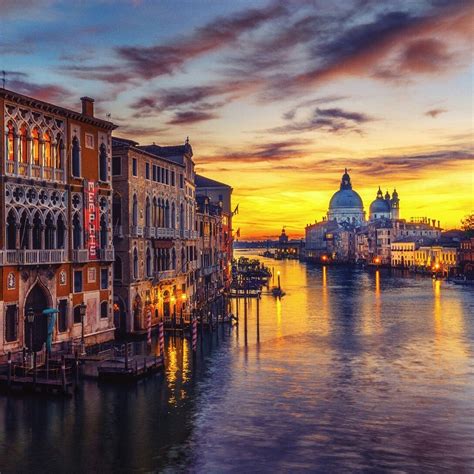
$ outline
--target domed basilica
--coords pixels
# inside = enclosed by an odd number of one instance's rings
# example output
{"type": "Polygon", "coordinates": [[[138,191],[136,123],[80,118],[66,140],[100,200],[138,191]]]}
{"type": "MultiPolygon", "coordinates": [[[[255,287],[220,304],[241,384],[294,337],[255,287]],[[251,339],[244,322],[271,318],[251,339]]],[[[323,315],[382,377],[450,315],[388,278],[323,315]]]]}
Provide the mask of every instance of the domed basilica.
{"type": "MultiPolygon", "coordinates": [[[[335,221],[339,224],[350,224],[358,226],[365,222],[365,213],[362,199],[358,193],[352,189],[350,176],[346,168],[341,180],[340,188],[332,197],[330,201],[327,216],[327,221],[335,221]]],[[[369,213],[369,220],[372,221],[380,219],[399,219],[399,200],[397,191],[393,190],[392,197],[387,191],[384,197],[380,187],[379,188],[375,200],[371,203],[369,213]]]]}

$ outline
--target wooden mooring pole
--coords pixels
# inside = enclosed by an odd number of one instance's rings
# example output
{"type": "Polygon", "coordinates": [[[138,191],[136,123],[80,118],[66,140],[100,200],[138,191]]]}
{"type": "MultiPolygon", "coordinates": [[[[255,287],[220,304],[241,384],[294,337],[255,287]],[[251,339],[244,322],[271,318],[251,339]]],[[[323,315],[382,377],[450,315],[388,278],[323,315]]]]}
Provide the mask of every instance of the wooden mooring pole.
{"type": "Polygon", "coordinates": [[[11,384],[12,368],[12,364],[11,353],[9,350],[8,355],[8,376],[7,374],[8,380],[8,388],[10,389],[11,384]]]}

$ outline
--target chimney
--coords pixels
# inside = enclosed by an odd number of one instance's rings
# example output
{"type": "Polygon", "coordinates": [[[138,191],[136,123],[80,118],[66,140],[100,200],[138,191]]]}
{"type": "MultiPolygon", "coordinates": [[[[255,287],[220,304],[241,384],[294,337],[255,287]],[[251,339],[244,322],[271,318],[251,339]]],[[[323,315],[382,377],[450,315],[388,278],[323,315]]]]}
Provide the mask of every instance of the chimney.
{"type": "Polygon", "coordinates": [[[83,97],[81,98],[82,106],[82,114],[90,117],[94,117],[94,99],[93,99],[89,97],[83,97]]]}

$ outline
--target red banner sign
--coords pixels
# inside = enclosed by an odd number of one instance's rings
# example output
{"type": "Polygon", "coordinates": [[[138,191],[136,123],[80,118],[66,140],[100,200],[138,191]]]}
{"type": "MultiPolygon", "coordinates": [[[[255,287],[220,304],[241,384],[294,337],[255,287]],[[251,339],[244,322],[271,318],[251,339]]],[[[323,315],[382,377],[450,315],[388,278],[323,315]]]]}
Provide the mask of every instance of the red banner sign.
{"type": "Polygon", "coordinates": [[[89,254],[89,259],[93,260],[98,259],[98,237],[100,221],[100,213],[98,205],[98,188],[95,182],[87,181],[86,180],[84,189],[85,195],[84,216],[86,235],[87,246],[89,254]]]}

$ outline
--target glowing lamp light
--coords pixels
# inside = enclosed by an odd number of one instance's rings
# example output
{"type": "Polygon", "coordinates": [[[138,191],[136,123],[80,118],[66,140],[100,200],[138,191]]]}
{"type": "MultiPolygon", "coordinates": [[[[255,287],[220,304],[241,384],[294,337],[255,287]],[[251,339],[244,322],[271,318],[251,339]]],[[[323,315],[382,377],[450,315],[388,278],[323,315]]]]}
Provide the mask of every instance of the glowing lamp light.
{"type": "Polygon", "coordinates": [[[277,275],[279,276],[280,275],[280,271],[277,271],[277,275]]]}
{"type": "Polygon", "coordinates": [[[380,258],[378,257],[376,257],[374,261],[377,265],[378,264],[380,263],[380,258]]]}
{"type": "Polygon", "coordinates": [[[187,297],[187,296],[184,292],[181,296],[182,301],[186,301],[187,297]]]}
{"type": "Polygon", "coordinates": [[[170,299],[172,303],[175,303],[176,299],[174,295],[172,295],[170,299]]]}

